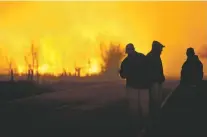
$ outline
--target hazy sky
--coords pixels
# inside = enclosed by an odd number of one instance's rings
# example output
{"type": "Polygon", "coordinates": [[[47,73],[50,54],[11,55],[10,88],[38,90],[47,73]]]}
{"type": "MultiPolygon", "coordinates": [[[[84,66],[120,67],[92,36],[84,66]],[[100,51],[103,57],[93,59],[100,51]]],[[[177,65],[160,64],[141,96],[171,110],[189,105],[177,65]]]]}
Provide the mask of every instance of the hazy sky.
{"type": "MultiPolygon", "coordinates": [[[[66,68],[72,72],[75,64],[84,67],[86,67],[89,58],[95,68],[100,61],[99,43],[103,42],[107,43],[111,41],[122,43],[124,45],[130,42],[135,44],[137,51],[146,53],[150,50],[152,41],[157,40],[163,43],[166,47],[162,54],[164,70],[166,75],[179,76],[181,65],[186,60],[185,53],[187,47],[194,47],[198,51],[202,45],[207,44],[207,2],[140,2],[135,2],[0,2],[0,56],[11,58],[19,67],[23,67],[25,63],[24,57],[29,50],[32,40],[34,40],[36,45],[40,46],[39,53],[40,66],[46,70],[51,71],[62,71],[62,68],[66,68]]],[[[207,71],[206,60],[202,60],[205,68],[205,74],[207,71]]],[[[0,66],[5,66],[7,62],[1,60],[0,66]]]]}

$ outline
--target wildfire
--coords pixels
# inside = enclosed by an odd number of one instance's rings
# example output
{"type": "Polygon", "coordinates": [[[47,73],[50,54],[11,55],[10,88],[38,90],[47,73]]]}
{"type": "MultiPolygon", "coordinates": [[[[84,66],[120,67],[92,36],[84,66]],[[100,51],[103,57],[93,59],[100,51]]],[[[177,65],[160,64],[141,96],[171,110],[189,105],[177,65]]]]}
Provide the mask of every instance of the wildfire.
{"type": "Polygon", "coordinates": [[[88,73],[91,74],[97,74],[101,71],[100,66],[100,65],[96,60],[92,60],[92,63],[90,67],[89,65],[88,73]]]}
{"type": "Polygon", "coordinates": [[[49,65],[47,64],[42,64],[44,65],[40,66],[38,70],[40,74],[43,74],[49,71],[49,65]]]}
{"type": "MultiPolygon", "coordinates": [[[[12,66],[16,72],[20,74],[27,73],[30,65],[34,70],[35,74],[37,70],[41,74],[49,73],[56,75],[60,75],[64,73],[71,74],[76,74],[83,76],[97,74],[104,70],[103,65],[102,53],[100,49],[100,42],[108,46],[110,42],[119,43],[123,46],[130,42],[134,44],[137,51],[146,54],[150,51],[152,41],[155,40],[161,41],[166,47],[162,55],[163,65],[165,74],[176,76],[180,76],[180,68],[185,58],[185,50],[190,44],[196,49],[201,45],[206,43],[207,31],[206,25],[207,21],[206,14],[207,16],[207,2],[157,2],[105,2],[72,2],[67,1],[63,2],[56,1],[50,2],[1,2],[0,4],[0,15],[1,19],[0,24],[0,73],[8,73],[8,69],[12,66]],[[33,40],[35,48],[33,54],[31,52],[31,46],[33,40]],[[177,53],[175,58],[172,53],[177,53]],[[177,9],[172,11],[172,9],[177,9]]],[[[117,68],[117,64],[109,63],[112,64],[117,68]]],[[[112,69],[116,70],[112,65],[112,69]]]]}
{"type": "MultiPolygon", "coordinates": [[[[83,76],[96,74],[100,73],[101,70],[99,62],[95,59],[91,59],[90,64],[83,65],[85,66],[81,68],[82,72],[81,70],[80,76],[83,76]]],[[[60,75],[64,72],[62,71],[58,71],[58,66],[52,66],[48,64],[43,64],[39,66],[38,69],[34,70],[37,71],[38,71],[39,74],[52,74],[58,76],[56,75],[60,75]]],[[[27,73],[28,69],[28,67],[24,65],[18,65],[17,68],[17,73],[21,75],[22,74],[23,74],[27,73]]],[[[71,71],[67,68],[65,68],[65,70],[67,73],[71,73],[71,71]]],[[[33,72],[35,73],[37,72],[33,72]]]]}
{"type": "MultiPolygon", "coordinates": [[[[44,74],[49,73],[47,74],[52,74],[57,76],[62,74],[63,72],[64,71],[59,71],[55,70],[55,68],[51,66],[48,65],[48,64],[44,64],[38,67],[38,73],[43,75],[44,74]]],[[[101,69],[100,70],[100,65],[96,62],[95,62],[88,68],[83,68],[81,74],[80,72],[80,76],[83,76],[96,74],[100,73],[101,69]]],[[[22,74],[27,73],[27,71],[28,71],[26,66],[18,66],[17,73],[21,75],[22,74]]],[[[66,70],[68,70],[67,67],[66,70]]]]}
{"type": "Polygon", "coordinates": [[[23,74],[25,72],[25,68],[22,66],[18,66],[18,74],[23,74]]]}

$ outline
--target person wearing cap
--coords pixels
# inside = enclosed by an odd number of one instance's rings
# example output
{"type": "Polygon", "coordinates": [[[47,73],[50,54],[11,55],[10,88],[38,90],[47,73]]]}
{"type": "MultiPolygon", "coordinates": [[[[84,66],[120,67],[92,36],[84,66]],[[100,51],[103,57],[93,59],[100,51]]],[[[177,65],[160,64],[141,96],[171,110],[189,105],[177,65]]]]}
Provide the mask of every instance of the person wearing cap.
{"type": "Polygon", "coordinates": [[[129,105],[129,109],[131,116],[135,118],[135,119],[140,118],[141,122],[142,120],[140,127],[141,127],[145,126],[147,121],[149,110],[149,88],[146,82],[146,77],[144,71],[146,71],[146,69],[144,67],[145,59],[146,59],[145,55],[136,51],[133,44],[131,43],[130,43],[126,45],[126,51],[127,57],[122,61],[120,70],[119,74],[120,73],[121,78],[126,79],[126,96],[128,100],[129,105]]]}
{"type": "Polygon", "coordinates": [[[197,55],[195,55],[195,53],[194,49],[190,47],[191,48],[188,48],[186,52],[187,58],[187,59],[182,66],[181,73],[181,78],[180,83],[181,85],[190,86],[197,86],[202,81],[203,77],[203,65],[201,61],[199,59],[197,55]]]}
{"type": "Polygon", "coordinates": [[[147,55],[148,72],[148,76],[150,88],[150,112],[152,117],[157,116],[158,116],[161,107],[162,99],[162,94],[161,87],[162,89],[162,84],[165,80],[165,77],[163,71],[163,67],[161,58],[161,54],[165,46],[159,42],[157,41],[153,41],[152,45],[152,49],[151,50],[147,55]]]}

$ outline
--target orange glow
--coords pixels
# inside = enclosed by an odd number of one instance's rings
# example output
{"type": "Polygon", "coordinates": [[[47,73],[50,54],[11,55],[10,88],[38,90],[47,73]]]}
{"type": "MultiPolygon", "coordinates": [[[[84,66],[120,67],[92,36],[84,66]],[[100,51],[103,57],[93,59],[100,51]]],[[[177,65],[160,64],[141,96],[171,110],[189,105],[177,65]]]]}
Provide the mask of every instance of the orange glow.
{"type": "MultiPolygon", "coordinates": [[[[96,74],[101,71],[102,60],[99,46],[101,42],[108,44],[112,41],[120,43],[124,45],[130,42],[135,44],[137,51],[142,52],[145,54],[150,50],[152,41],[155,40],[161,41],[166,47],[162,55],[165,74],[168,76],[179,76],[180,71],[182,64],[185,60],[185,51],[187,47],[192,46],[197,51],[202,45],[207,44],[207,2],[120,2],[66,2],[0,2],[0,57],[3,58],[7,57],[13,61],[13,67],[16,67],[18,73],[22,73],[27,72],[28,66],[24,60],[27,55],[28,63],[32,64],[31,55],[29,57],[30,48],[32,40],[38,51],[38,60],[39,64],[38,69],[41,74],[48,73],[52,73],[56,75],[62,73],[64,68],[67,72],[74,73],[76,67],[81,67],[81,76],[96,74]],[[90,66],[88,63],[90,59],[90,66]]],[[[0,61],[0,73],[4,73],[4,70],[9,67],[6,60],[0,61]]],[[[206,60],[203,60],[205,73],[207,73],[206,60]]]]}
{"type": "Polygon", "coordinates": [[[43,74],[49,71],[48,68],[50,67],[46,64],[44,64],[40,67],[39,68],[39,73],[42,74],[43,72],[43,74]]]}
{"type": "Polygon", "coordinates": [[[18,73],[21,74],[25,72],[25,68],[22,66],[18,66],[18,73]]]}
{"type": "Polygon", "coordinates": [[[89,66],[89,71],[88,69],[89,74],[96,74],[100,72],[101,70],[100,69],[100,65],[96,60],[92,60],[91,66],[89,66]]]}

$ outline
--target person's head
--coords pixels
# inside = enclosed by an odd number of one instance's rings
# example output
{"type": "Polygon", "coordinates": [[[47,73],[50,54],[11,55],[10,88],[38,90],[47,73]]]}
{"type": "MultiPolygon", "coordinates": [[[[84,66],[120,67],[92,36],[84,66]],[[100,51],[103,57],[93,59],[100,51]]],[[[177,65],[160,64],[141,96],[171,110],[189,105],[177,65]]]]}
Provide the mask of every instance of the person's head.
{"type": "Polygon", "coordinates": [[[161,55],[162,52],[164,47],[166,47],[164,45],[157,41],[153,41],[152,46],[152,51],[160,55],[161,55]]]}
{"type": "Polygon", "coordinates": [[[125,52],[126,54],[131,55],[135,53],[135,49],[133,44],[131,43],[130,43],[126,45],[125,52]]]}
{"type": "Polygon", "coordinates": [[[187,57],[193,57],[195,54],[195,52],[193,48],[191,47],[187,49],[186,53],[187,57]]]}

